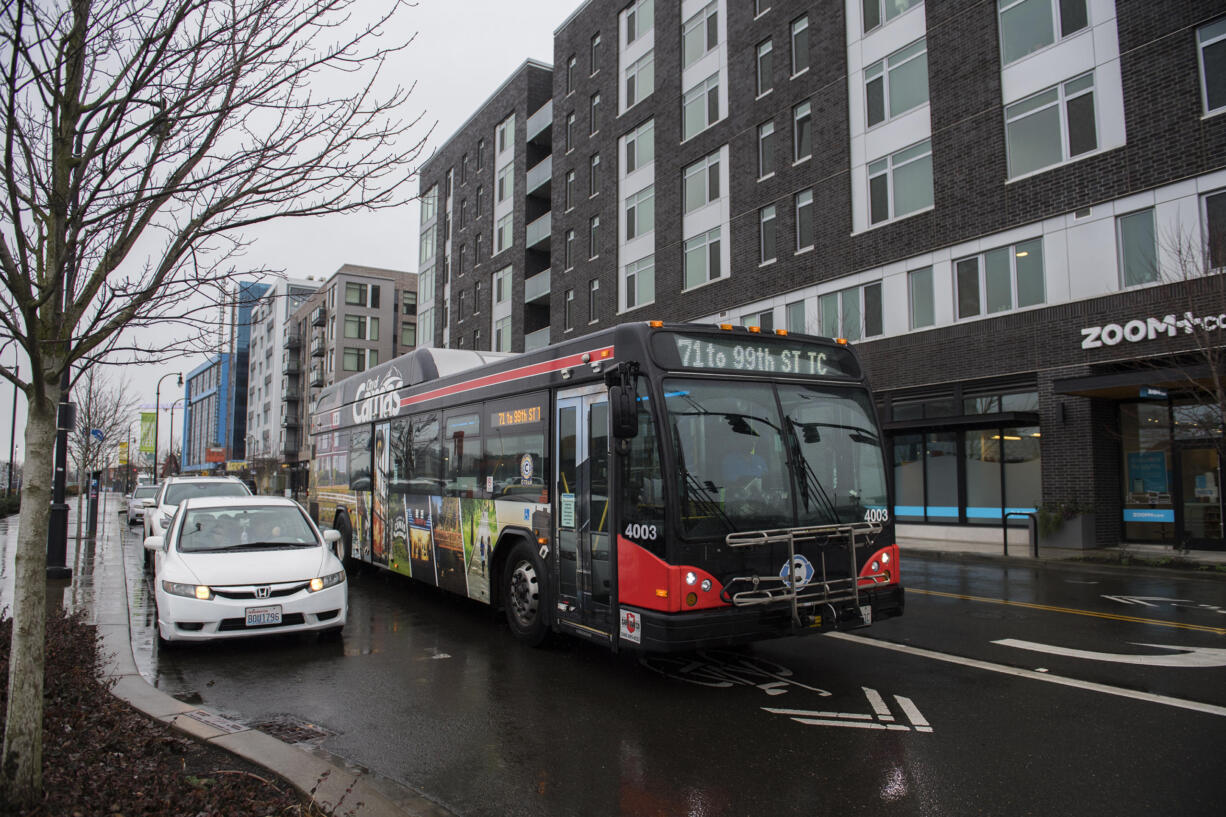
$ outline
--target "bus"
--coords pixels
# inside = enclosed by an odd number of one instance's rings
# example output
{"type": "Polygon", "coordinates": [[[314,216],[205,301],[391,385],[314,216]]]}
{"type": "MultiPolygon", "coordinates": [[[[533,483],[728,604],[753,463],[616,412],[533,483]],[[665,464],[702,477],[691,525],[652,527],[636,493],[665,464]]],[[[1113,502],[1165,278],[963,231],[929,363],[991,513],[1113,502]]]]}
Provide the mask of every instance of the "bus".
{"type": "Polygon", "coordinates": [[[309,509],[316,521],[340,531],[344,558],[389,570],[501,609],[514,636],[535,646],[557,631],[593,641],[617,651],[668,652],[732,645],[781,636],[863,627],[904,612],[883,441],[869,387],[857,356],[847,341],[726,325],[650,322],[628,323],[519,355],[422,347],[322,390],[312,407],[309,509]]]}

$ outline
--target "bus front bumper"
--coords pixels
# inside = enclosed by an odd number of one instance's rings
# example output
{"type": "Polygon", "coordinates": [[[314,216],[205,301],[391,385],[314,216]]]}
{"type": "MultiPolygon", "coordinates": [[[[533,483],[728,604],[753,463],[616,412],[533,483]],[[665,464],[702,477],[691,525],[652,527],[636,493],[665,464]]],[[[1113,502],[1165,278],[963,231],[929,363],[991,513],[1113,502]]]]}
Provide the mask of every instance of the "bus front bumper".
{"type": "Polygon", "coordinates": [[[649,652],[676,652],[732,645],[792,635],[802,635],[835,630],[858,629],[877,621],[902,615],[905,604],[905,594],[902,585],[860,590],[858,603],[848,601],[802,609],[800,623],[793,621],[790,604],[719,608],[682,613],[671,613],[621,606],[619,649],[649,652]]]}

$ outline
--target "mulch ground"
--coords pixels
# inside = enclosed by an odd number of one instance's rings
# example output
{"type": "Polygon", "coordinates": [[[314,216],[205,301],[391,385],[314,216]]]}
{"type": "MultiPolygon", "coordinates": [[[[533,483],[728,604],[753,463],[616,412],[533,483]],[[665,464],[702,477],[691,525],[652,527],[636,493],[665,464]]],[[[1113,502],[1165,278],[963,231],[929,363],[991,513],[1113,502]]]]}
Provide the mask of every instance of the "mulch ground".
{"type": "MultiPolygon", "coordinates": [[[[117,700],[98,679],[100,644],[96,630],[77,615],[63,615],[47,621],[43,767],[44,800],[32,810],[6,812],[0,790],[0,812],[32,817],[133,817],[137,815],[186,815],[190,817],[260,817],[318,815],[322,813],[282,781],[220,749],[184,737],[117,700]]],[[[7,712],[7,685],[12,619],[0,620],[0,725],[7,712]]]]}

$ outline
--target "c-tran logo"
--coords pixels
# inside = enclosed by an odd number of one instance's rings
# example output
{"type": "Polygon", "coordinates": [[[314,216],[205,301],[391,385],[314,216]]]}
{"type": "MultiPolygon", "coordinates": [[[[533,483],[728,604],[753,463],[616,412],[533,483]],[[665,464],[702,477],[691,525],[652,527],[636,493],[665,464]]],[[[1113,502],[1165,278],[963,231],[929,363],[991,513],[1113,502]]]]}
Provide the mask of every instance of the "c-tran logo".
{"type": "Polygon", "coordinates": [[[358,385],[354,398],[353,417],[355,423],[364,423],[379,419],[389,418],[398,415],[400,407],[400,396],[397,389],[404,387],[403,380],[397,371],[391,369],[381,381],[377,378],[367,380],[358,385]]]}

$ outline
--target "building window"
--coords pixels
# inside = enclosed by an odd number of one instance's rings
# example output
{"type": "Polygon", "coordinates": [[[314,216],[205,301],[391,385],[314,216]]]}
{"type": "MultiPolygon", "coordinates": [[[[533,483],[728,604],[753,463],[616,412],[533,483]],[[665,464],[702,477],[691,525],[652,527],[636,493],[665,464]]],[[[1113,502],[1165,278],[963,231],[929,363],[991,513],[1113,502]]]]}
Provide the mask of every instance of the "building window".
{"type": "Polygon", "coordinates": [[[484,148],[485,144],[483,138],[478,140],[476,150],[476,168],[479,170],[483,168],[484,160],[484,148]]]}
{"type": "Polygon", "coordinates": [[[1014,62],[1061,39],[1086,28],[1088,21],[1086,0],[999,0],[998,4],[1002,59],[1004,66],[1014,62]]]}
{"type": "Polygon", "coordinates": [[[720,277],[721,273],[720,248],[721,228],[716,228],[684,242],[684,288],[689,289],[720,277]]]}
{"type": "Polygon", "coordinates": [[[406,322],[401,324],[400,329],[400,342],[402,346],[410,347],[416,345],[416,324],[406,322]]]}
{"type": "Polygon", "coordinates": [[[1010,105],[1005,108],[1009,177],[1013,178],[1067,161],[1097,148],[1093,73],[1088,73],[1010,105]]]}
{"type": "Polygon", "coordinates": [[[1016,304],[1018,308],[1042,304],[1045,299],[1043,252],[1042,238],[1035,238],[1012,246],[995,249],[955,262],[955,279],[958,319],[1010,310],[1016,304]]]}
{"type": "Polygon", "coordinates": [[[718,3],[713,2],[683,23],[683,68],[687,68],[714,49],[718,42],[718,3]]]}
{"type": "Polygon", "coordinates": [[[496,199],[498,203],[505,201],[510,197],[513,191],[514,165],[513,162],[498,171],[496,182],[497,187],[496,194],[496,199]]]}
{"type": "Polygon", "coordinates": [[[498,221],[495,237],[495,253],[501,252],[509,248],[512,244],[512,236],[513,214],[508,214],[498,221]]]}
{"type": "Polygon", "coordinates": [[[627,241],[646,234],[654,230],[654,184],[626,198],[626,237],[627,241]]]}
{"type": "Polygon", "coordinates": [[[598,308],[599,279],[592,279],[589,283],[588,314],[589,323],[597,322],[599,313],[598,308]]]}
{"type": "Polygon", "coordinates": [[[775,129],[773,119],[758,126],[757,139],[758,178],[762,179],[774,174],[774,157],[773,140],[775,129]]]}
{"type": "Polygon", "coordinates": [[[565,210],[569,210],[574,207],[575,170],[568,170],[565,175],[564,196],[564,206],[565,210]]]}
{"type": "Polygon", "coordinates": [[[819,296],[818,303],[821,324],[820,333],[829,337],[839,337],[854,341],[864,337],[871,337],[883,334],[881,283],[873,283],[819,296]]]}
{"type": "Polygon", "coordinates": [[[564,237],[564,269],[567,270],[573,269],[575,256],[574,252],[575,238],[575,234],[574,230],[566,230],[564,237]]]}
{"type": "Polygon", "coordinates": [[[565,76],[566,86],[566,93],[570,93],[574,91],[574,83],[577,64],[577,60],[576,56],[572,55],[567,59],[566,66],[566,72],[565,76]]]}
{"type": "Polygon", "coordinates": [[[705,206],[718,200],[720,196],[720,154],[716,152],[688,167],[683,172],[684,212],[688,213],[705,206]]]}
{"type": "Polygon", "coordinates": [[[366,317],[349,315],[344,318],[344,337],[348,339],[365,339],[366,335],[366,317]]]}
{"type": "Polygon", "coordinates": [[[802,333],[806,332],[807,327],[805,302],[802,300],[788,303],[785,308],[786,328],[788,332],[802,333]]]}
{"type": "Polygon", "coordinates": [[[651,94],[654,89],[654,57],[652,52],[649,52],[628,67],[625,72],[625,108],[630,108],[647,96],[651,94]]]}
{"type": "Polygon", "coordinates": [[[805,190],[795,195],[795,208],[796,252],[814,248],[814,239],[813,190],[805,190]]]}
{"type": "Polygon", "coordinates": [[[421,202],[420,221],[423,225],[427,223],[435,217],[437,209],[438,197],[438,186],[434,185],[428,189],[421,202]]]}
{"type": "Polygon", "coordinates": [[[771,90],[773,86],[772,63],[772,41],[768,39],[757,46],[756,71],[756,92],[759,97],[771,90]]]}
{"type": "Polygon", "coordinates": [[[1153,207],[1143,210],[1117,217],[1118,248],[1123,286],[1127,287],[1156,282],[1159,278],[1155,224],[1155,217],[1153,207]]]}
{"type": "Polygon", "coordinates": [[[907,10],[919,4],[922,0],[862,0],[864,28],[865,34],[885,22],[888,22],[907,10]]]}
{"type": "Polygon", "coordinates": [[[576,120],[575,114],[573,111],[567,114],[565,121],[564,139],[565,151],[568,152],[572,150],[574,146],[574,128],[576,120]]]}
{"type": "Polygon", "coordinates": [[[504,303],[510,298],[511,292],[511,279],[512,267],[508,266],[494,273],[493,280],[494,304],[500,304],[504,303]]]}
{"type": "Polygon", "coordinates": [[[509,316],[495,322],[494,329],[494,347],[493,351],[503,352],[507,352],[511,350],[511,319],[509,316]]]}
{"type": "Polygon", "coordinates": [[[631,43],[652,29],[654,14],[654,0],[638,0],[623,12],[625,39],[627,44],[631,43]]]}
{"type": "Polygon", "coordinates": [[[807,159],[811,156],[812,148],[811,103],[806,101],[793,108],[793,138],[794,150],[793,161],[797,162],[807,159]]]}
{"type": "Polygon", "coordinates": [[[414,291],[407,291],[402,294],[402,314],[409,315],[415,315],[417,312],[418,294],[414,291]]]}
{"type": "Polygon", "coordinates": [[[771,8],[770,0],[754,0],[754,14],[755,18],[760,16],[771,8]]]}
{"type": "Polygon", "coordinates": [[[511,145],[513,141],[513,117],[509,117],[508,119],[498,125],[496,131],[497,144],[497,149],[499,153],[506,151],[511,145]]]}
{"type": "Polygon", "coordinates": [[[626,168],[627,174],[654,161],[654,120],[649,120],[632,131],[626,138],[626,168]]]}
{"type": "Polygon", "coordinates": [[[908,272],[909,301],[910,305],[910,328],[916,329],[934,325],[935,321],[933,281],[933,271],[931,266],[908,272]]]}
{"type": "Polygon", "coordinates": [[[460,181],[462,184],[467,182],[468,153],[464,153],[462,156],[460,166],[460,181]]]}
{"type": "Polygon", "coordinates": [[[720,117],[718,72],[686,92],[683,97],[683,127],[682,140],[688,139],[715,123],[720,117]]]}
{"type": "Polygon", "coordinates": [[[809,69],[809,44],[808,29],[809,25],[807,15],[804,15],[791,23],[791,69],[793,77],[809,69]]]}
{"type": "Polygon", "coordinates": [[[466,292],[463,290],[459,290],[457,294],[457,298],[456,317],[457,321],[461,321],[465,318],[466,296],[466,292]]]}
{"type": "Polygon", "coordinates": [[[621,291],[622,297],[622,309],[627,310],[654,302],[654,256],[649,256],[624,266],[621,291]]]}
{"type": "Polygon", "coordinates": [[[867,67],[865,71],[865,85],[867,124],[871,127],[928,102],[929,98],[926,40],[920,39],[882,60],[867,67]]]}
{"type": "Polygon", "coordinates": [[[589,172],[589,197],[599,194],[599,177],[600,157],[598,153],[592,155],[590,159],[589,172]]]}
{"type": "Polygon", "coordinates": [[[343,371],[354,372],[362,371],[364,367],[365,357],[363,349],[345,347],[343,351],[343,371]]]}
{"type": "Polygon", "coordinates": [[[759,210],[760,258],[760,263],[764,264],[776,260],[776,206],[772,204],[759,210]]]}
{"type": "Polygon", "coordinates": [[[598,215],[589,218],[589,259],[593,259],[599,257],[599,235],[600,219],[598,215]]]}
{"type": "Polygon", "coordinates": [[[1202,27],[1198,30],[1198,53],[1203,106],[1206,115],[1219,113],[1226,109],[1226,17],[1202,27]]]}
{"type": "Polygon", "coordinates": [[[483,186],[477,186],[475,194],[474,218],[480,218],[483,205],[483,186]]]}
{"type": "Polygon", "coordinates": [[[590,74],[595,74],[599,68],[599,47],[601,43],[601,34],[598,32],[593,34],[590,41],[589,58],[590,74]]]}
{"type": "Polygon", "coordinates": [[[896,218],[933,206],[932,160],[930,139],[918,144],[868,165],[868,175],[870,214],[870,224],[876,224],[896,218]]]}
{"type": "Polygon", "coordinates": [[[572,330],[574,326],[573,319],[573,315],[574,293],[573,289],[567,289],[564,295],[564,330],[568,331],[572,330]]]}
{"type": "Polygon", "coordinates": [[[484,250],[483,234],[477,233],[474,239],[474,263],[480,263],[485,257],[483,250],[484,250]]]}
{"type": "Polygon", "coordinates": [[[742,316],[742,325],[746,327],[757,327],[768,332],[774,330],[773,311],[770,310],[760,312],[750,313],[742,316]]]}
{"type": "Polygon", "coordinates": [[[367,288],[365,284],[354,283],[350,282],[345,284],[345,304],[350,305],[361,306],[365,307],[367,303],[367,288]]]}
{"type": "Polygon", "coordinates": [[[367,369],[378,365],[380,361],[379,350],[375,349],[366,349],[367,359],[367,369]]]}
{"type": "Polygon", "coordinates": [[[1226,192],[1215,192],[1204,197],[1206,246],[1211,270],[1220,270],[1226,267],[1226,192]]]}
{"type": "Polygon", "coordinates": [[[590,96],[589,113],[590,134],[594,134],[598,132],[599,128],[599,115],[601,96],[598,91],[590,96]]]}

